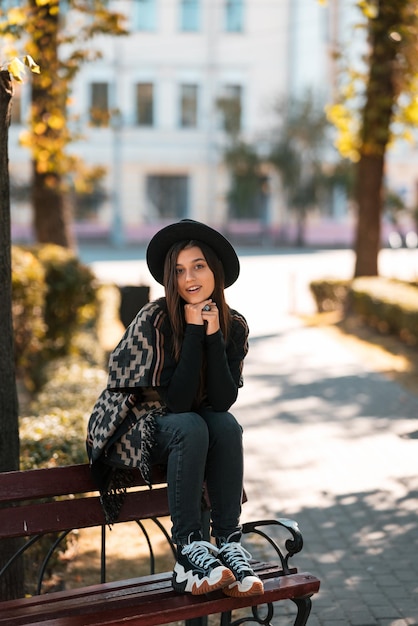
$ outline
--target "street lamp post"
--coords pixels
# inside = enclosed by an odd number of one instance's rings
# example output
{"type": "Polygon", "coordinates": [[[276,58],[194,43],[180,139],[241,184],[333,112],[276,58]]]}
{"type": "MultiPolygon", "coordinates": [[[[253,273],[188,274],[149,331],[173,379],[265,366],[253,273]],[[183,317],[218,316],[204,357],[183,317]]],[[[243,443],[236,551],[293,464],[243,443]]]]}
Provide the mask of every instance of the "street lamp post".
{"type": "Polygon", "coordinates": [[[121,209],[121,184],[122,166],[122,144],[121,140],[122,128],[122,116],[120,111],[116,109],[113,112],[111,117],[112,137],[112,191],[111,195],[112,201],[112,218],[110,240],[114,247],[121,248],[124,244],[125,236],[124,238],[123,223],[121,209]]]}

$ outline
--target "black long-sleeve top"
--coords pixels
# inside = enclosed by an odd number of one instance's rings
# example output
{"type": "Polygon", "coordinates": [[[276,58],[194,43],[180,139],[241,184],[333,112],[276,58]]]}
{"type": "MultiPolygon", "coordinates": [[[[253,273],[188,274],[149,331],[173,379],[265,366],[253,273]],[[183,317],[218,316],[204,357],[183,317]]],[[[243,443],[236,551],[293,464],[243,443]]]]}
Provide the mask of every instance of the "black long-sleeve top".
{"type": "Polygon", "coordinates": [[[187,324],[179,361],[168,386],[159,390],[160,396],[171,412],[184,412],[189,410],[194,406],[199,387],[202,364],[205,359],[205,374],[206,392],[204,402],[215,411],[227,411],[236,400],[239,388],[242,384],[242,362],[247,350],[247,335],[243,333],[238,344],[236,336],[233,344],[228,351],[221,330],[211,335],[206,335],[204,325],[187,324]]]}
{"type": "Polygon", "coordinates": [[[199,403],[216,411],[227,411],[236,400],[239,388],[243,385],[242,371],[244,359],[248,351],[248,340],[249,330],[245,318],[235,310],[230,309],[231,323],[226,344],[221,330],[207,336],[205,325],[186,324],[180,356],[176,363],[172,355],[172,331],[167,312],[165,298],[156,301],[166,313],[161,329],[161,334],[164,338],[164,371],[157,389],[159,396],[170,412],[179,413],[196,409],[201,376],[204,371],[204,396],[199,403]]]}
{"type": "Polygon", "coordinates": [[[117,390],[127,393],[137,393],[142,389],[137,401],[159,398],[161,403],[171,412],[185,412],[198,408],[199,404],[210,407],[216,411],[227,411],[236,400],[239,387],[243,385],[242,372],[244,359],[248,351],[248,326],[244,317],[235,310],[230,309],[231,322],[226,343],[221,330],[211,335],[206,335],[205,325],[186,324],[180,356],[178,362],[174,359],[172,348],[173,331],[168,316],[165,298],[161,298],[144,306],[131,325],[110,357],[109,365],[108,389],[117,390]],[[204,376],[203,387],[203,398],[200,389],[200,381],[202,372],[204,376]]]}

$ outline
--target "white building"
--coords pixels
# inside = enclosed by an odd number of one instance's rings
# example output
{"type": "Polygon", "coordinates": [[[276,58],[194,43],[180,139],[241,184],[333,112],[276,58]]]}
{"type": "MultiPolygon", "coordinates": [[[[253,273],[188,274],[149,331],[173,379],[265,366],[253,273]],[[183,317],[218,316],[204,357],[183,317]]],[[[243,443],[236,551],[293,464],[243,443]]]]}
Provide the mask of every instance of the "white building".
{"type": "Polygon", "coordinates": [[[222,164],[222,148],[225,138],[221,114],[216,102],[223,96],[235,100],[241,111],[241,130],[246,137],[255,138],[272,114],[273,99],[285,91],[287,79],[286,56],[287,2],[275,2],[204,0],[149,0],[120,2],[117,8],[124,8],[128,16],[132,35],[114,40],[103,39],[104,58],[84,68],[75,85],[74,108],[85,121],[91,107],[104,105],[120,112],[118,123],[111,128],[89,129],[86,142],[80,148],[87,161],[109,163],[114,172],[109,179],[114,191],[113,214],[102,214],[101,220],[117,219],[119,211],[130,238],[146,233],[143,225],[184,217],[190,217],[221,225],[226,219],[225,199],[228,181],[222,164]]]}
{"type": "MultiPolygon", "coordinates": [[[[71,147],[89,163],[106,166],[109,171],[105,183],[109,198],[101,206],[94,220],[78,229],[94,234],[109,233],[115,243],[146,238],[163,223],[190,216],[222,228],[229,220],[228,204],[229,176],[222,160],[222,149],[227,139],[218,100],[225,97],[240,113],[240,132],[246,140],[259,141],[275,122],[274,104],[290,94],[299,95],[309,86],[325,99],[330,97],[335,80],[331,49],[335,41],[341,39],[341,20],[347,23],[354,0],[330,0],[325,7],[316,0],[110,0],[110,6],[126,14],[131,35],[119,38],[101,37],[94,43],[104,52],[101,60],[85,65],[75,80],[70,112],[78,115],[85,140],[71,147]],[[99,111],[110,117],[110,124],[93,126],[99,111]]],[[[29,154],[18,146],[18,135],[23,126],[15,124],[11,126],[9,154],[12,177],[22,180],[29,177],[29,154]]],[[[273,176],[266,211],[260,219],[279,231],[288,216],[273,176]]],[[[15,234],[28,223],[29,209],[23,205],[11,211],[15,234]]],[[[23,88],[21,110],[28,106],[28,89],[23,88]]]]}

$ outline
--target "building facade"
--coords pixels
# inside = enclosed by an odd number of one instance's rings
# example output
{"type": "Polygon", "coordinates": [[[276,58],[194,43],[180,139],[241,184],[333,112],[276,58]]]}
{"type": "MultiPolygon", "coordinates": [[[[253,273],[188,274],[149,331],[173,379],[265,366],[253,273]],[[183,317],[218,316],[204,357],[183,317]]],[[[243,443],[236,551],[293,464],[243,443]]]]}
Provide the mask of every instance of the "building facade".
{"type": "MultiPolygon", "coordinates": [[[[78,118],[77,127],[84,139],[71,146],[88,164],[105,166],[107,173],[104,182],[105,198],[78,226],[79,233],[110,237],[115,244],[145,239],[162,224],[186,217],[197,219],[224,228],[232,222],[228,198],[230,177],[222,156],[228,141],[226,109],[234,112],[236,128],[244,140],[256,143],[261,153],[266,136],[276,121],[275,105],[286,97],[301,95],[308,87],[327,102],[335,85],[335,70],[332,60],[332,47],[343,35],[343,26],[352,17],[353,1],[334,0],[323,6],[315,0],[110,0],[109,6],[126,15],[129,35],[121,37],[98,37],[93,43],[103,54],[99,60],[84,65],[74,83],[69,112],[78,118]]],[[[30,176],[29,154],[17,142],[28,110],[30,85],[24,85],[17,103],[10,135],[10,168],[12,179],[20,183],[30,176]]],[[[249,224],[236,224],[237,229],[253,228],[258,223],[278,232],[290,219],[275,176],[268,171],[269,186],[264,202],[249,224]]],[[[24,201],[13,206],[12,219],[15,234],[24,233],[29,221],[30,209],[24,201]]],[[[343,198],[335,203],[330,222],[347,224],[347,210],[343,198]]],[[[65,18],[70,28],[75,18],[69,11],[65,18]]]]}

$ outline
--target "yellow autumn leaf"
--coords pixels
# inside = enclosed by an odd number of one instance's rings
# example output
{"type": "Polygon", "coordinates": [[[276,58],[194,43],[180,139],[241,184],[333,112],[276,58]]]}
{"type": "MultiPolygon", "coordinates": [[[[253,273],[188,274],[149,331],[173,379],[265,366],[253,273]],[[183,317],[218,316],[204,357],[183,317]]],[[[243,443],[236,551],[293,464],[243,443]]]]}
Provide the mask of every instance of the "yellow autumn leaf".
{"type": "Polygon", "coordinates": [[[353,162],[357,162],[359,159],[359,154],[357,149],[349,137],[346,136],[342,137],[340,137],[335,144],[340,154],[345,158],[347,158],[353,162]]]}
{"type": "Polygon", "coordinates": [[[12,77],[18,82],[22,82],[22,76],[24,75],[25,69],[24,64],[19,58],[15,57],[8,63],[7,68],[12,77]]]}
{"type": "Polygon", "coordinates": [[[61,115],[51,115],[48,119],[48,126],[51,128],[55,130],[59,130],[63,128],[65,124],[65,120],[63,116],[61,115]]]}
{"type": "Polygon", "coordinates": [[[24,146],[25,147],[29,147],[31,144],[31,134],[29,131],[25,130],[20,133],[19,138],[20,145],[24,146]]]}
{"type": "Polygon", "coordinates": [[[413,134],[410,130],[406,129],[405,128],[401,134],[400,133],[400,138],[409,143],[413,143],[415,142],[415,138],[413,134]]]}
{"type": "Polygon", "coordinates": [[[29,68],[33,73],[40,74],[40,68],[39,66],[30,55],[26,55],[24,58],[24,62],[29,68]]]}
{"type": "Polygon", "coordinates": [[[38,154],[38,157],[39,161],[43,161],[47,162],[49,160],[50,154],[48,150],[40,150],[38,154]]]}
{"type": "Polygon", "coordinates": [[[45,132],[46,128],[47,128],[45,123],[43,122],[38,122],[37,124],[33,126],[33,132],[37,135],[41,135],[45,132]]]}
{"type": "Polygon", "coordinates": [[[45,174],[48,170],[48,165],[47,161],[44,161],[36,160],[36,169],[39,174],[45,174]]]}
{"type": "Polygon", "coordinates": [[[332,105],[328,105],[325,107],[325,111],[327,119],[336,126],[339,127],[342,122],[347,119],[347,108],[340,104],[334,104],[332,105]]]}
{"type": "Polygon", "coordinates": [[[26,19],[26,17],[24,9],[16,7],[15,7],[8,9],[7,16],[7,20],[10,26],[11,25],[20,25],[24,23],[26,19]]]}
{"type": "Polygon", "coordinates": [[[369,19],[374,19],[377,17],[378,13],[378,7],[374,4],[376,3],[365,0],[361,0],[363,1],[358,2],[358,6],[362,11],[365,16],[369,19]]]}
{"type": "Polygon", "coordinates": [[[344,99],[349,100],[355,97],[356,93],[356,88],[354,83],[350,82],[341,89],[342,97],[343,95],[344,99]]]}

